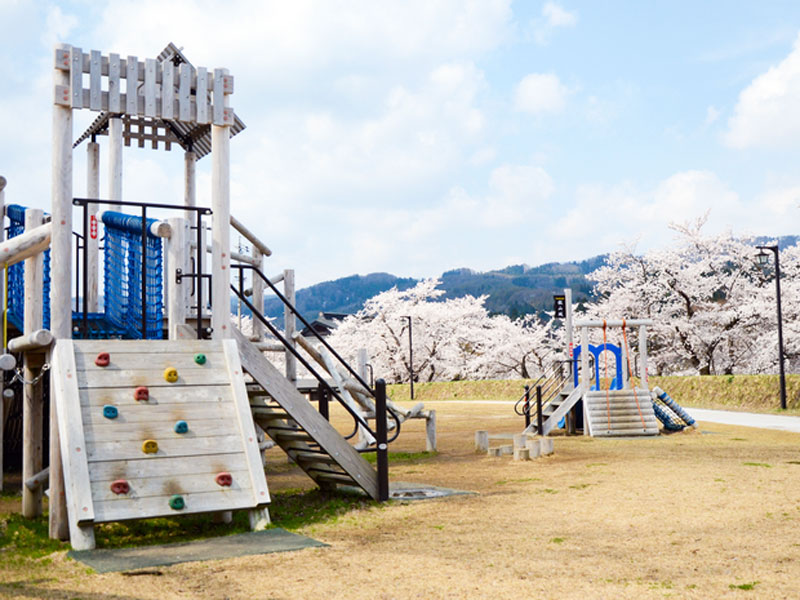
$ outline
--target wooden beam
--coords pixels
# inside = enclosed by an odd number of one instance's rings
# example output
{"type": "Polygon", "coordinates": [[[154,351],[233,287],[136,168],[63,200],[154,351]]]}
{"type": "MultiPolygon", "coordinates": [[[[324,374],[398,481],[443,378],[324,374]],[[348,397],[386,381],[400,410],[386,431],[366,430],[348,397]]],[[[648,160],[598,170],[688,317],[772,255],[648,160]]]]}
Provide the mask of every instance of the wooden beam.
{"type": "Polygon", "coordinates": [[[230,219],[231,226],[249,241],[265,256],[271,256],[272,252],[257,236],[233,216],[231,214],[230,219]]]}
{"type": "Polygon", "coordinates": [[[175,275],[177,269],[181,269],[186,272],[188,261],[186,238],[188,237],[188,224],[186,220],[181,218],[171,218],[169,223],[172,230],[172,234],[167,243],[167,266],[166,279],[167,283],[169,339],[173,340],[180,339],[181,326],[185,325],[188,312],[188,291],[191,284],[189,280],[183,279],[177,283],[175,275]]]}
{"type": "MultiPolygon", "coordinates": [[[[89,203],[86,207],[91,228],[91,232],[85,232],[85,251],[87,255],[87,271],[85,275],[87,282],[87,296],[84,300],[87,304],[88,311],[94,313],[98,312],[99,308],[99,228],[97,217],[99,205],[95,203],[89,203]]],[[[87,196],[91,199],[100,199],[100,147],[98,143],[92,141],[87,144],[87,196]]]]}
{"type": "MultiPolygon", "coordinates": [[[[8,351],[16,353],[22,353],[37,350],[45,350],[49,348],[53,342],[54,336],[50,330],[40,328],[13,339],[8,342],[8,351]]],[[[31,316],[31,326],[41,325],[41,317],[37,320],[35,316],[31,316]]],[[[29,330],[27,317],[25,331],[29,330]]],[[[39,311],[41,311],[41,303],[39,303],[39,311]]],[[[26,301],[26,309],[28,304],[26,301]]],[[[35,305],[37,303],[30,303],[35,305]]]]}
{"type": "MultiPolygon", "coordinates": [[[[10,266],[41,253],[49,247],[51,243],[52,223],[48,223],[28,230],[21,234],[5,241],[0,244],[0,263],[10,266]]],[[[67,275],[68,277],[70,272],[68,269],[67,275]]]]}

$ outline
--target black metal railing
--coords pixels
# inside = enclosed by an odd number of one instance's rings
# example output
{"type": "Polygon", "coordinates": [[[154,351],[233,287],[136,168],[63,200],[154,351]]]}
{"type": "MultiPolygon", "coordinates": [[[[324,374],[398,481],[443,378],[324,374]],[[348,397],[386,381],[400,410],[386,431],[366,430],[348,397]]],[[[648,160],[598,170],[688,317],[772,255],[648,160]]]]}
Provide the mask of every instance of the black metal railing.
{"type": "MultiPolygon", "coordinates": [[[[347,403],[337,390],[322,376],[284,336],[247,298],[244,290],[243,277],[240,277],[238,287],[231,284],[231,289],[251,312],[254,318],[259,320],[282,345],[288,350],[319,383],[330,397],[335,398],[340,405],[348,412],[355,422],[355,430],[344,439],[350,439],[355,435],[360,424],[376,441],[375,446],[371,446],[361,449],[356,449],[360,452],[370,452],[380,450],[381,444],[388,444],[394,441],[400,433],[401,423],[399,416],[390,408],[386,407],[382,414],[379,413],[375,392],[370,391],[376,400],[376,430],[382,426],[386,428],[386,420],[389,416],[395,423],[395,432],[391,438],[380,441],[377,431],[372,429],[366,419],[347,403]]],[[[232,268],[244,269],[250,268],[261,274],[259,270],[248,265],[232,265],[232,268]]],[[[291,309],[297,315],[296,308],[281,295],[282,299],[291,309]]],[[[364,385],[363,380],[359,377],[359,381],[364,385]]],[[[337,354],[340,361],[346,364],[337,354]]],[[[353,372],[347,364],[349,371],[353,372]]],[[[327,348],[331,347],[326,343],[327,348]]]]}
{"type": "MultiPolygon", "coordinates": [[[[82,206],[83,210],[82,218],[83,234],[76,234],[84,247],[86,237],[89,233],[89,215],[88,208],[90,204],[105,204],[124,207],[135,207],[140,209],[141,215],[141,241],[142,245],[141,270],[141,327],[143,339],[147,337],[147,257],[147,213],[148,209],[162,209],[194,212],[196,216],[197,258],[193,274],[182,274],[183,277],[211,277],[203,274],[202,216],[212,214],[211,209],[203,207],[189,206],[155,203],[131,202],[103,199],[79,198],[73,198],[73,206],[82,206]]],[[[88,271],[88,254],[83,247],[82,266],[83,271],[82,284],[82,322],[82,335],[87,338],[89,329],[88,322],[88,304],[86,300],[88,293],[88,279],[85,275],[88,271]]],[[[201,328],[202,318],[202,286],[197,285],[197,339],[203,337],[201,328]]],[[[75,281],[79,280],[78,274],[75,281]]]]}

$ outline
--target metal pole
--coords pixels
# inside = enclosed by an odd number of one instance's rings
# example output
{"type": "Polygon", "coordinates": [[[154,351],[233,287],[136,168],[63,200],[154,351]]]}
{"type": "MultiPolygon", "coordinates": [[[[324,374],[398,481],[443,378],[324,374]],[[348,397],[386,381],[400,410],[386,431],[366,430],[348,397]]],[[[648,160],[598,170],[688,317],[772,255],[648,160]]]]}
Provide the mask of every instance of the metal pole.
{"type": "Polygon", "coordinates": [[[777,244],[773,249],[775,259],[776,281],[776,289],[778,328],[779,373],[780,381],[780,396],[781,408],[785,410],[787,405],[784,359],[784,352],[782,328],[781,288],[780,283],[781,275],[779,261],[779,250],[777,244]]]}
{"type": "Polygon", "coordinates": [[[539,436],[543,435],[543,426],[542,403],[542,390],[541,386],[537,386],[537,400],[536,398],[537,406],[537,432],[539,436]]]}
{"type": "Polygon", "coordinates": [[[388,459],[386,394],[386,382],[381,378],[376,381],[375,394],[376,439],[377,468],[378,478],[378,501],[383,502],[389,499],[388,459]]]}

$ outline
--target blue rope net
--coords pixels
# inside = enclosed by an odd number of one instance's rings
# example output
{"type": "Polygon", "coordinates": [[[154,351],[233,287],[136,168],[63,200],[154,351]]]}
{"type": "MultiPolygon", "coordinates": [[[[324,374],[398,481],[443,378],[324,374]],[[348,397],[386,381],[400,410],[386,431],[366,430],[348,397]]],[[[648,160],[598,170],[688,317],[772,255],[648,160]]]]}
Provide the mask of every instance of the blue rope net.
{"type": "MultiPolygon", "coordinates": [[[[102,218],[105,228],[104,287],[105,317],[109,324],[118,329],[126,339],[142,339],[142,218],[106,210],[102,218]]],[[[162,282],[163,256],[161,239],[151,234],[148,227],[156,220],[148,219],[147,224],[148,228],[145,245],[146,255],[145,305],[145,339],[161,339],[163,335],[163,287],[162,282]]]]}
{"type": "MultiPolygon", "coordinates": [[[[18,330],[22,331],[24,326],[24,261],[9,267],[8,314],[8,319],[18,330]]],[[[16,204],[6,205],[6,213],[10,222],[7,238],[12,238],[24,232],[24,227],[26,207],[16,204]]],[[[50,324],[50,250],[47,250],[44,255],[43,296],[43,327],[49,330],[50,324]]]]}
{"type": "MultiPolygon", "coordinates": [[[[88,331],[81,333],[79,328],[75,336],[96,339],[120,338],[133,339],[142,339],[141,275],[142,263],[141,218],[116,212],[106,211],[102,217],[105,228],[104,291],[104,313],[88,313],[88,331]]],[[[148,230],[146,238],[147,270],[145,291],[146,311],[145,339],[161,339],[163,335],[163,253],[161,239],[149,233],[149,226],[156,221],[148,218],[148,230]]],[[[24,261],[9,267],[9,299],[8,312],[9,322],[22,332],[24,328],[24,261]]],[[[9,219],[8,239],[24,233],[25,207],[14,204],[6,206],[6,213],[9,219]]],[[[45,329],[50,327],[50,250],[44,256],[43,307],[43,321],[45,329]]],[[[83,316],[82,312],[73,312],[72,318],[76,325],[82,324],[83,316]]]]}

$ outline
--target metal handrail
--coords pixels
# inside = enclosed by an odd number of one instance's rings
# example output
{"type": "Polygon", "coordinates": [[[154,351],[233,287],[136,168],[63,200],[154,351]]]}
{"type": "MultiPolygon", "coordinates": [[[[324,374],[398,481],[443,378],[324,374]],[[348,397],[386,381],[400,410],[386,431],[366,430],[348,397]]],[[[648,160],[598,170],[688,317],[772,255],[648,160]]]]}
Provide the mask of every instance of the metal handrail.
{"type": "Polygon", "coordinates": [[[295,315],[316,338],[363,387],[367,391],[374,397],[374,391],[363,379],[338,353],[310,324],[300,313],[294,305],[287,299],[261,270],[252,265],[231,265],[232,268],[249,269],[258,275],[271,289],[284,305],[288,307],[295,315]]]}
{"type": "MultiPolygon", "coordinates": [[[[557,370],[561,370],[563,367],[563,363],[572,361],[566,360],[568,361],[557,361],[536,380],[533,384],[529,386],[529,390],[535,389],[538,386],[544,381],[547,381],[554,378],[557,370]]],[[[515,403],[514,408],[515,413],[521,416],[525,415],[524,411],[520,412],[520,407],[524,402],[528,394],[524,393],[515,403]]]]}
{"type": "MultiPolygon", "coordinates": [[[[308,362],[286,339],[272,323],[261,314],[251,302],[245,297],[242,281],[240,277],[239,287],[230,286],[233,291],[252,313],[254,317],[259,319],[270,331],[298,360],[312,375],[347,411],[356,422],[354,432],[344,438],[349,439],[354,436],[360,424],[377,440],[377,432],[372,430],[367,421],[345,402],[341,396],[308,362]]],[[[392,409],[387,407],[387,414],[391,415],[396,425],[395,435],[387,440],[387,444],[392,442],[399,436],[401,425],[399,417],[392,409]]],[[[366,452],[375,451],[377,448],[358,449],[359,452],[366,452]]],[[[245,265],[232,265],[232,268],[245,268],[245,265]]],[[[378,417],[376,413],[376,422],[378,417]]]]}

